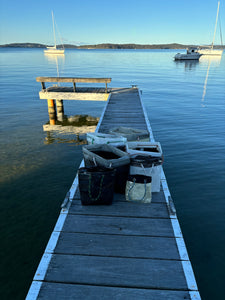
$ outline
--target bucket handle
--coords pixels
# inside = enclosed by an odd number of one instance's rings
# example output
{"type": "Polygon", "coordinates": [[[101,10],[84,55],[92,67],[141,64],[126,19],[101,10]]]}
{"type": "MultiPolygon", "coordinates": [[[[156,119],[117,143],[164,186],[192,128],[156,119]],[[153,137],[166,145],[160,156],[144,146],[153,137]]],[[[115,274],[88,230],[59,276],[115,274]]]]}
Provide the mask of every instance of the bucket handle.
{"type": "Polygon", "coordinates": [[[100,197],[102,192],[102,188],[104,177],[106,175],[102,175],[101,178],[99,190],[99,193],[97,197],[95,198],[92,197],[91,192],[91,173],[89,176],[89,181],[88,192],[89,196],[92,201],[98,201],[100,197]]]}
{"type": "MultiPolygon", "coordinates": [[[[133,188],[134,188],[136,181],[135,177],[133,180],[133,183],[128,192],[128,197],[129,201],[133,201],[130,199],[130,193],[133,188]]],[[[146,183],[146,179],[144,179],[145,189],[144,196],[140,199],[135,200],[138,201],[143,201],[146,195],[146,188],[147,190],[146,183]]]]}

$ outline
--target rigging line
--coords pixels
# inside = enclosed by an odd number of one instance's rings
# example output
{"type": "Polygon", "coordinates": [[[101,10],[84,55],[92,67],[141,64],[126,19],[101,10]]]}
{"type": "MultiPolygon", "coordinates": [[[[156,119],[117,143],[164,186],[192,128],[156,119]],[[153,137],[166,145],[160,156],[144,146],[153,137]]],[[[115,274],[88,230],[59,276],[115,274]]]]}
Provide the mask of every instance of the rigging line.
{"type": "Polygon", "coordinates": [[[220,33],[221,45],[223,45],[222,35],[221,24],[221,20],[219,15],[219,21],[220,33]]]}
{"type": "Polygon", "coordinates": [[[213,40],[211,49],[212,48],[213,49],[216,32],[217,26],[218,17],[219,13],[220,1],[218,1],[217,13],[216,17],[216,21],[215,26],[213,40]]]}
{"type": "Polygon", "coordinates": [[[52,10],[52,15],[53,29],[54,38],[55,48],[56,46],[56,42],[55,29],[55,24],[53,11],[52,10]]]}
{"type": "Polygon", "coordinates": [[[59,36],[63,50],[64,48],[64,47],[61,36],[60,32],[58,28],[58,26],[56,22],[55,20],[55,22],[56,28],[59,35],[59,36]]]}

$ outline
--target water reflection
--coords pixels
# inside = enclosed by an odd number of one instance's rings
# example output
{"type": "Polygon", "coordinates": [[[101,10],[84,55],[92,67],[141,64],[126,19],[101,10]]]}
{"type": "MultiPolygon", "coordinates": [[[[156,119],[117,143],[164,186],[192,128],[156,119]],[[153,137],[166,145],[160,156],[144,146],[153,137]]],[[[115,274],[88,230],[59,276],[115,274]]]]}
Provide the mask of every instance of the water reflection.
{"type": "Polygon", "coordinates": [[[221,61],[221,56],[217,56],[203,55],[201,61],[206,64],[206,63],[208,64],[207,69],[206,75],[204,83],[203,92],[201,101],[202,103],[202,107],[205,107],[205,104],[203,103],[205,100],[206,93],[207,89],[207,85],[208,81],[209,72],[211,64],[212,63],[217,66],[219,66],[221,61]]]}
{"type": "Polygon", "coordinates": [[[94,132],[98,123],[99,119],[98,117],[93,117],[89,115],[76,115],[67,117],[65,114],[61,122],[57,118],[55,125],[51,125],[49,121],[43,125],[43,129],[46,133],[46,137],[44,142],[45,144],[60,143],[72,143],[78,145],[86,144],[86,132],[94,132]]]}
{"type": "Polygon", "coordinates": [[[60,71],[59,73],[59,69],[62,69],[64,65],[65,61],[65,55],[63,54],[50,54],[44,53],[45,57],[49,63],[56,66],[57,75],[59,78],[60,71]]]}
{"type": "Polygon", "coordinates": [[[199,63],[199,61],[197,60],[182,60],[184,61],[180,60],[182,61],[175,61],[175,62],[177,66],[182,65],[184,65],[184,69],[187,71],[195,69],[196,67],[199,63]]]}
{"type": "Polygon", "coordinates": [[[214,65],[219,66],[221,61],[222,55],[220,56],[219,54],[218,56],[216,55],[212,56],[214,55],[203,55],[200,60],[201,63],[208,64],[210,62],[211,64],[211,61],[214,65]]]}

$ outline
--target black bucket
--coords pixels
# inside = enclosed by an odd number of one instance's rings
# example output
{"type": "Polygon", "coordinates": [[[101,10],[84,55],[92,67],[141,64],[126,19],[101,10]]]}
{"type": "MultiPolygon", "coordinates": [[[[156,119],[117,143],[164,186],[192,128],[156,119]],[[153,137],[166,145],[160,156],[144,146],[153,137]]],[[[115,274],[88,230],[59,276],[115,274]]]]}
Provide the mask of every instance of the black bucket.
{"type": "Polygon", "coordinates": [[[104,144],[96,144],[94,145],[83,146],[83,151],[85,166],[93,166],[93,165],[105,167],[110,167],[114,168],[116,172],[115,175],[115,182],[114,189],[116,193],[120,193],[125,194],[126,183],[129,172],[130,156],[126,153],[113,146],[104,144]]]}
{"type": "Polygon", "coordinates": [[[127,165],[123,165],[121,166],[115,167],[115,173],[116,171],[115,180],[114,191],[117,193],[124,194],[125,192],[127,179],[129,174],[129,169],[130,167],[128,163],[127,165]]]}
{"type": "Polygon", "coordinates": [[[78,171],[79,186],[82,205],[102,205],[100,204],[108,205],[112,204],[113,198],[114,187],[115,171],[113,168],[106,168],[98,166],[93,167],[88,167],[80,168],[78,171]]]}
{"type": "Polygon", "coordinates": [[[124,152],[126,152],[126,145],[119,145],[114,147],[116,147],[116,148],[124,152]]]}
{"type": "MultiPolygon", "coordinates": [[[[129,164],[125,164],[127,165],[114,166],[112,165],[115,171],[115,172],[114,191],[117,193],[125,194],[126,183],[129,173],[129,164]]],[[[97,155],[106,161],[109,160],[112,162],[117,160],[121,157],[116,154],[112,152],[106,151],[93,151],[91,152],[97,155]]]]}

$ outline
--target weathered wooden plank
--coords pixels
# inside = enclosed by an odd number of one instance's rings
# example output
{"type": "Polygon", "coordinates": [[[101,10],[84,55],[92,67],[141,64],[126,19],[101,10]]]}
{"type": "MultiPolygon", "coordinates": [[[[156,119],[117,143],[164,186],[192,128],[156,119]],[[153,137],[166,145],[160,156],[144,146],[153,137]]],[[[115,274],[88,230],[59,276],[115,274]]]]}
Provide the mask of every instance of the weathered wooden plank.
{"type": "Polygon", "coordinates": [[[121,103],[122,107],[123,106],[127,103],[131,103],[131,102],[135,104],[136,104],[137,108],[139,106],[141,106],[139,99],[137,95],[133,95],[128,92],[128,94],[126,95],[122,95],[119,97],[115,97],[115,95],[113,92],[113,98],[111,102],[110,101],[110,105],[112,105],[112,106],[116,104],[117,103],[121,103]]]}
{"type": "Polygon", "coordinates": [[[126,110],[123,111],[119,110],[121,111],[116,111],[112,109],[108,108],[108,109],[105,114],[104,119],[110,116],[110,113],[112,113],[114,117],[119,118],[119,117],[121,118],[128,117],[132,118],[131,117],[135,116],[135,112],[137,115],[138,116],[144,116],[144,114],[140,111],[142,110],[138,111],[140,110],[137,111],[133,110],[124,111],[126,110]]]}
{"type": "MultiPolygon", "coordinates": [[[[166,203],[166,200],[163,192],[161,188],[161,190],[160,192],[156,192],[152,193],[152,202],[150,203],[166,203]]],[[[124,194],[114,193],[113,202],[113,206],[115,202],[124,202],[128,203],[127,202],[124,194]]],[[[74,196],[74,199],[80,201],[80,193],[79,188],[78,188],[74,196]]],[[[73,206],[73,203],[72,204],[73,206]]]]}
{"type": "MultiPolygon", "coordinates": [[[[110,115],[110,113],[105,117],[103,122],[107,123],[109,120],[109,122],[113,120],[114,121],[122,122],[126,121],[131,122],[142,123],[144,126],[143,118],[144,120],[144,116],[139,114],[136,115],[138,116],[132,115],[134,116],[129,116],[124,114],[123,116],[119,115],[110,115]]],[[[134,125],[133,127],[135,128],[134,125]]]]}
{"type": "Polygon", "coordinates": [[[67,255],[53,254],[44,280],[46,281],[98,285],[122,287],[157,288],[183,290],[187,290],[187,286],[183,271],[182,264],[180,261],[129,258],[105,257],[93,256],[71,255],[67,255]]]}
{"type": "Polygon", "coordinates": [[[168,211],[166,203],[153,203],[149,204],[125,202],[115,202],[111,205],[107,206],[108,205],[90,206],[82,206],[80,201],[74,201],[71,206],[70,211],[71,214],[95,215],[115,216],[134,217],[164,218],[168,218],[168,211]]]}
{"type": "Polygon", "coordinates": [[[83,300],[81,299],[90,300],[98,300],[102,299],[107,300],[144,300],[148,299],[153,300],[190,300],[189,292],[185,291],[157,290],[126,288],[109,287],[101,286],[71,284],[54,283],[50,282],[43,282],[43,284],[38,297],[39,300],[54,300],[58,299],[63,300],[83,300]]]}
{"type": "MultiPolygon", "coordinates": [[[[145,125],[142,119],[144,118],[143,116],[135,118],[136,117],[127,117],[125,116],[122,118],[110,116],[106,117],[108,118],[105,118],[103,122],[106,124],[108,123],[115,122],[124,123],[128,122],[133,124],[138,123],[145,125]]],[[[131,126],[134,128],[135,128],[135,126],[131,126]]]]}
{"type": "MultiPolygon", "coordinates": [[[[130,101],[125,104],[127,105],[122,104],[121,106],[119,103],[119,101],[116,102],[118,103],[112,104],[114,105],[110,104],[108,105],[108,109],[111,109],[112,111],[121,112],[119,111],[124,112],[128,112],[133,111],[133,112],[137,111],[141,112],[141,107],[134,105],[136,104],[130,101]],[[136,106],[134,107],[128,107],[130,106],[127,106],[131,104],[136,106]]],[[[106,112],[107,114],[107,111],[106,112]]]]}
{"type": "MultiPolygon", "coordinates": [[[[118,106],[117,105],[119,104],[123,107],[127,106],[125,105],[131,103],[135,105],[135,107],[139,108],[140,107],[141,107],[140,103],[137,103],[138,99],[139,98],[135,99],[128,98],[125,102],[124,99],[119,99],[119,98],[115,100],[116,99],[112,99],[112,100],[113,101],[108,104],[112,107],[118,106]]],[[[112,93],[112,97],[114,96],[112,93]]]]}
{"type": "Polygon", "coordinates": [[[134,118],[137,117],[142,117],[143,119],[144,115],[140,112],[134,112],[136,111],[132,112],[116,112],[112,111],[110,112],[106,112],[105,117],[109,117],[112,116],[110,117],[122,118],[131,117],[129,118],[134,117],[134,118]]]}
{"type": "Polygon", "coordinates": [[[109,121],[113,120],[114,121],[127,122],[125,121],[136,122],[143,123],[143,121],[144,115],[140,115],[135,117],[133,116],[128,116],[124,115],[121,119],[121,116],[111,116],[109,115],[105,117],[104,120],[106,121],[110,120],[109,121]]]}
{"type": "Polygon", "coordinates": [[[108,123],[102,122],[102,125],[100,127],[99,132],[105,133],[109,133],[109,131],[116,127],[122,126],[126,127],[129,127],[142,130],[146,130],[147,128],[144,124],[136,123],[135,126],[131,126],[134,124],[130,122],[129,124],[127,121],[126,126],[124,126],[124,123],[118,123],[120,122],[115,123],[111,122],[112,123],[108,123]]]}
{"type": "Polygon", "coordinates": [[[106,256],[117,257],[143,258],[181,260],[177,248],[175,238],[155,237],[130,236],[126,236],[94,234],[74,233],[69,233],[65,232],[61,234],[56,247],[54,251],[55,254],[62,254],[60,253],[69,254],[106,256]]]}
{"type": "Polygon", "coordinates": [[[123,217],[113,217],[81,215],[77,215],[69,214],[64,224],[63,231],[70,232],[93,233],[108,234],[131,235],[155,236],[168,237],[173,237],[174,235],[170,219],[137,218],[123,217]]]}
{"type": "Polygon", "coordinates": [[[100,129],[102,126],[106,126],[110,127],[109,126],[113,125],[115,126],[113,127],[117,127],[119,126],[132,128],[137,129],[137,126],[142,127],[138,129],[146,128],[145,129],[145,130],[147,129],[146,125],[141,121],[139,120],[135,121],[131,120],[125,120],[127,119],[123,120],[122,119],[120,120],[114,120],[113,117],[110,121],[110,119],[108,120],[104,120],[101,124],[100,129]],[[116,126],[113,124],[119,124],[116,126]],[[126,124],[127,122],[127,126],[126,124]],[[120,124],[122,125],[119,125],[120,124]]]}
{"type": "MultiPolygon", "coordinates": [[[[118,106],[114,107],[116,108],[109,106],[107,111],[106,109],[106,116],[108,112],[108,110],[112,111],[112,113],[118,114],[122,113],[120,114],[128,114],[137,112],[138,113],[142,114],[142,112],[140,108],[135,109],[127,107],[121,107],[121,109],[119,108],[119,104],[116,105],[118,106]]],[[[128,106],[131,104],[129,103],[126,105],[128,106]]]]}
{"type": "Polygon", "coordinates": [[[70,92],[56,92],[40,91],[39,94],[40,99],[51,99],[62,100],[60,99],[67,100],[75,100],[94,101],[107,101],[109,96],[109,94],[105,93],[88,93],[70,92]]]}
{"type": "MultiPolygon", "coordinates": [[[[85,93],[89,93],[93,92],[98,93],[105,93],[105,88],[87,87],[77,87],[76,85],[76,92],[85,93]]],[[[74,92],[74,88],[73,87],[65,86],[50,86],[52,87],[48,87],[45,92],[74,92]]]]}
{"type": "Polygon", "coordinates": [[[128,124],[130,124],[129,127],[134,128],[136,128],[137,125],[143,126],[144,128],[144,125],[142,121],[140,120],[124,119],[125,120],[117,119],[117,120],[113,118],[111,119],[109,118],[107,123],[107,120],[104,121],[104,124],[107,124],[109,121],[109,124],[121,124],[116,126],[116,127],[118,126],[127,127],[128,127],[128,124]],[[127,126],[126,125],[127,123],[127,126]]]}
{"type": "Polygon", "coordinates": [[[111,82],[111,78],[90,78],[72,77],[37,77],[36,80],[38,82],[72,82],[89,83],[109,83],[111,82]]]}
{"type": "MultiPolygon", "coordinates": [[[[131,120],[125,119],[117,119],[116,121],[113,117],[110,121],[110,118],[107,119],[109,120],[103,120],[102,125],[101,123],[101,127],[103,125],[110,125],[112,122],[113,124],[116,123],[123,124],[127,122],[128,123],[132,125],[133,124],[139,124],[146,128],[147,128],[144,122],[141,120],[129,119],[131,120]]],[[[136,128],[135,126],[131,126],[132,128],[136,128]]],[[[126,127],[128,126],[123,126],[126,127]]]]}
{"type": "MultiPolygon", "coordinates": [[[[147,128],[144,122],[140,119],[130,118],[131,119],[122,118],[118,119],[120,118],[116,119],[112,117],[111,120],[109,116],[108,118],[103,120],[101,126],[103,123],[107,125],[108,124],[117,122],[124,123],[124,121],[126,121],[130,123],[139,123],[146,127],[147,128]]],[[[135,128],[135,126],[131,126],[134,128],[135,128]]]]}
{"type": "MultiPolygon", "coordinates": [[[[156,192],[152,193],[152,202],[150,203],[166,203],[166,200],[163,192],[161,188],[161,191],[160,192],[156,192]]],[[[127,202],[125,198],[125,195],[116,193],[114,194],[113,203],[116,202],[121,201],[125,201],[127,202]]],[[[80,200],[80,195],[78,190],[77,192],[76,197],[77,198],[79,197],[80,200]]]]}
{"type": "MultiPolygon", "coordinates": [[[[104,118],[108,116],[111,112],[114,116],[121,116],[123,119],[123,116],[127,116],[131,115],[132,116],[136,114],[139,115],[144,115],[140,109],[136,110],[132,109],[127,109],[125,108],[120,110],[111,108],[110,106],[106,111],[104,117],[104,118]]],[[[130,105],[129,103],[128,105],[130,105]]]]}

